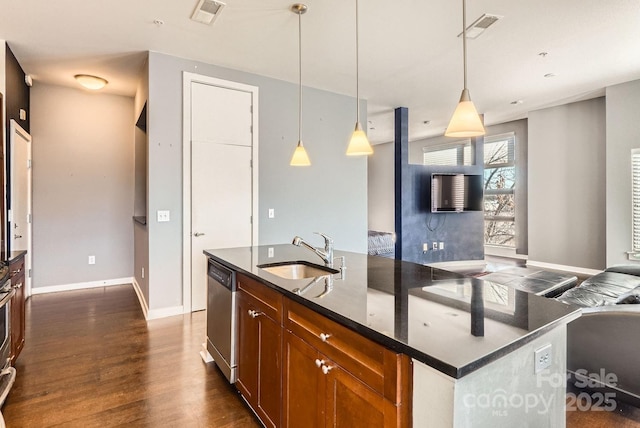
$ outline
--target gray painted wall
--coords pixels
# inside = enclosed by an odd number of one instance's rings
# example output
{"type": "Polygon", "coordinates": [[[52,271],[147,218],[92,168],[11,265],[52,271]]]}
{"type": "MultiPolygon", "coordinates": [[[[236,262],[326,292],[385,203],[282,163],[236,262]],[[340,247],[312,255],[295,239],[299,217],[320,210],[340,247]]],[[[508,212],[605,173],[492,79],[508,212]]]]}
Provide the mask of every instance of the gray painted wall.
{"type": "Polygon", "coordinates": [[[374,154],[368,158],[368,229],[389,232],[394,232],[395,227],[394,208],[394,143],[374,145],[374,154]]]}
{"type": "MultiPolygon", "coordinates": [[[[135,183],[134,194],[134,216],[148,216],[147,208],[148,190],[148,134],[135,127],[134,166],[134,179],[135,183]]],[[[149,263],[149,250],[148,227],[134,222],[134,279],[139,286],[147,306],[149,305],[148,269],[149,263]],[[144,278],[142,274],[143,268],[145,272],[144,278]]],[[[134,100],[134,123],[141,115],[145,104],[148,100],[149,81],[148,58],[143,67],[134,100]]],[[[147,113],[146,111],[148,125],[148,110],[147,113]]]]}
{"type": "Polygon", "coordinates": [[[631,149],[640,147],[640,80],[606,88],[606,120],[607,124],[606,137],[607,141],[606,158],[606,229],[607,242],[606,266],[622,263],[633,263],[628,260],[626,252],[631,250],[632,229],[631,208],[631,149]]]}
{"type": "Polygon", "coordinates": [[[32,99],[33,177],[33,267],[33,288],[131,277],[133,270],[133,239],[131,219],[133,211],[133,98],[85,92],[81,90],[41,84],[35,82],[31,92],[32,99]],[[88,265],[88,255],[96,255],[96,265],[88,265]]]}
{"type": "Polygon", "coordinates": [[[604,97],[531,112],[529,112],[529,260],[590,269],[603,269],[606,263],[605,182],[606,128],[605,123],[605,101],[604,97]]]}
{"type": "Polygon", "coordinates": [[[333,236],[338,249],[366,252],[367,206],[367,159],[345,157],[346,146],[355,122],[355,100],[351,97],[308,88],[304,88],[303,140],[313,164],[307,168],[292,168],[288,164],[297,140],[297,85],[269,78],[152,52],[149,56],[148,152],[148,209],[150,309],[175,307],[182,304],[182,73],[187,71],[256,86],[259,92],[259,244],[288,242],[297,234],[319,244],[321,240],[313,237],[312,232],[321,231],[333,236]],[[161,209],[171,210],[171,222],[156,223],[155,212],[161,209]],[[275,208],[275,219],[267,219],[268,208],[275,208]]]}

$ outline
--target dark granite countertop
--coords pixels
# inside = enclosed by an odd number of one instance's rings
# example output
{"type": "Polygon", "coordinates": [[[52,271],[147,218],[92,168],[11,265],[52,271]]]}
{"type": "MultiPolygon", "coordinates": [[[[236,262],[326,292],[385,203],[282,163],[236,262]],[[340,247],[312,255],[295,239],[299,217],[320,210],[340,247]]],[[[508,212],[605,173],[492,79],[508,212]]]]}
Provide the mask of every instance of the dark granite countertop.
{"type": "Polygon", "coordinates": [[[288,244],[266,246],[205,250],[205,255],[234,270],[246,274],[331,319],[395,351],[404,353],[454,378],[460,378],[509,353],[544,333],[578,317],[580,313],[578,308],[501,285],[422,265],[358,253],[335,251],[335,257],[345,256],[346,262],[345,275],[335,274],[328,279],[284,279],[257,267],[258,265],[289,261],[306,261],[322,265],[321,259],[308,250],[288,244]],[[292,292],[296,288],[306,290],[302,296],[292,292]]]}

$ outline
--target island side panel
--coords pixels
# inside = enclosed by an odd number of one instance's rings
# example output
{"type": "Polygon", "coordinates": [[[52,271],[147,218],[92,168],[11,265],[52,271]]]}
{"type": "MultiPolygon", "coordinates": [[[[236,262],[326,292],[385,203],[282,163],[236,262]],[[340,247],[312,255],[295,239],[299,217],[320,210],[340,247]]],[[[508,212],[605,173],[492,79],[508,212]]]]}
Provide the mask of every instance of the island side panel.
{"type": "Polygon", "coordinates": [[[449,427],[460,428],[472,426],[476,428],[493,428],[497,426],[517,426],[526,420],[530,426],[543,427],[565,427],[566,421],[565,409],[566,385],[566,324],[556,328],[505,356],[460,379],[453,379],[420,362],[414,361],[413,426],[427,427],[449,427]],[[534,374],[534,351],[551,343],[552,351],[552,365],[538,374],[534,374]]]}

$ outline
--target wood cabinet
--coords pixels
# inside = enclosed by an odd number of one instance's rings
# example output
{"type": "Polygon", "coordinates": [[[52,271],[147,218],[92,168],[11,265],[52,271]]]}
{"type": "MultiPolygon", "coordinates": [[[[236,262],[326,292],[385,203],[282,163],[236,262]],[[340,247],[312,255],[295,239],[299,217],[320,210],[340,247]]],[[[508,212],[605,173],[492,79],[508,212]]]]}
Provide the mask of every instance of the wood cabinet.
{"type": "Polygon", "coordinates": [[[281,419],[282,325],[282,308],[283,296],[279,293],[254,280],[238,273],[237,317],[238,325],[238,374],[236,386],[248,403],[253,409],[266,427],[279,427],[281,419]]]}
{"type": "Polygon", "coordinates": [[[23,348],[25,340],[25,287],[24,254],[10,261],[9,265],[11,284],[15,292],[10,304],[11,354],[11,364],[13,365],[23,348]]]}
{"type": "Polygon", "coordinates": [[[283,386],[283,427],[302,427],[407,427],[411,425],[411,366],[409,357],[391,351],[307,308],[285,298],[285,309],[284,326],[286,330],[284,341],[283,386]]]}

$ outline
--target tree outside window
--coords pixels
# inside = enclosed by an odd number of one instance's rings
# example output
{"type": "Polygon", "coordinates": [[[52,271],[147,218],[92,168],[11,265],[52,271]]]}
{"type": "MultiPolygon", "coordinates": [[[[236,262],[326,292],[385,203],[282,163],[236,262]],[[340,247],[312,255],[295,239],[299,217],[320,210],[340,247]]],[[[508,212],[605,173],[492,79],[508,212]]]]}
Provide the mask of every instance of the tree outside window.
{"type": "Polygon", "coordinates": [[[516,177],[515,152],[515,137],[513,133],[490,137],[485,137],[484,148],[484,221],[485,225],[484,240],[486,245],[491,245],[515,248],[516,244],[515,233],[515,199],[516,177]]]}

